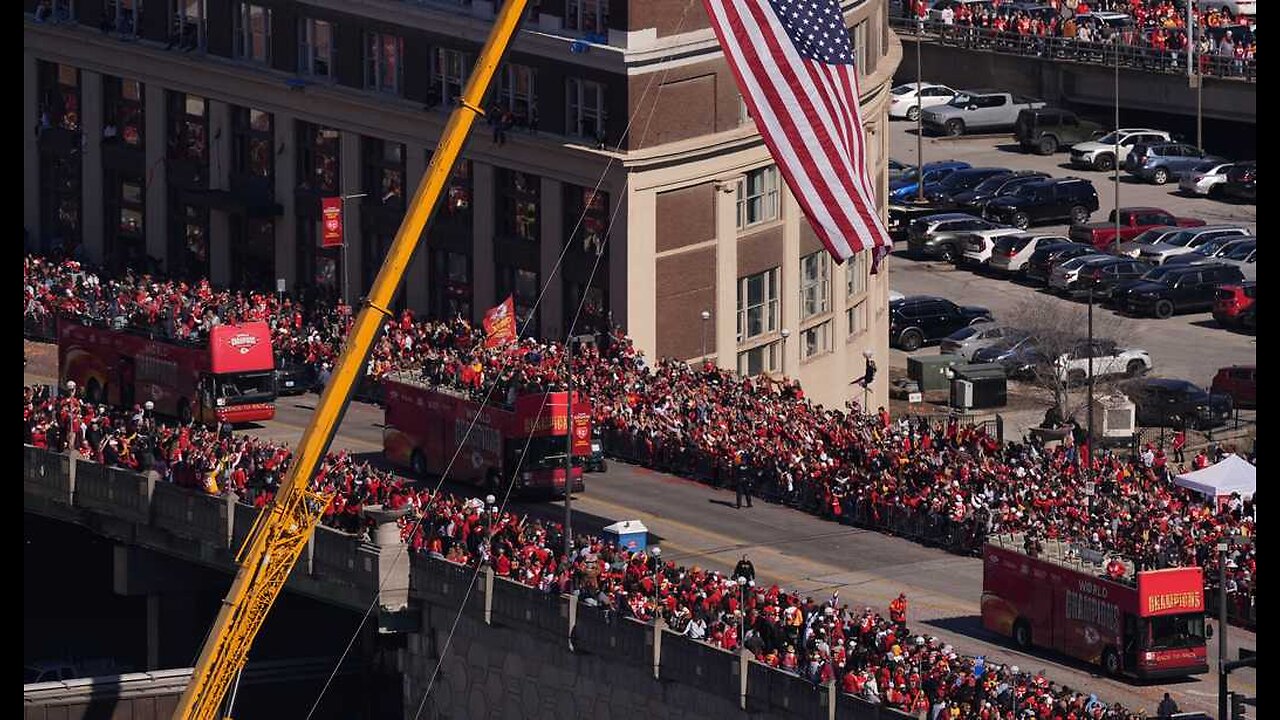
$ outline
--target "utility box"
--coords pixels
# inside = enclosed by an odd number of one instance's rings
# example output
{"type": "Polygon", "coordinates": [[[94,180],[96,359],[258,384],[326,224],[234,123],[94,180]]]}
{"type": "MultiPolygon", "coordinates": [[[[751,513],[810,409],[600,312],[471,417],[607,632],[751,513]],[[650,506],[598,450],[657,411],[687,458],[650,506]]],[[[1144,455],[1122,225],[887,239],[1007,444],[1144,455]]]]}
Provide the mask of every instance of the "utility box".
{"type": "Polygon", "coordinates": [[[647,550],[647,528],[640,520],[627,520],[614,523],[603,528],[605,538],[614,542],[619,546],[633,553],[647,550]]]}
{"type": "Polygon", "coordinates": [[[1004,407],[1007,403],[1007,378],[1003,367],[992,363],[955,365],[951,369],[955,376],[951,383],[953,407],[977,409],[1004,407]]]}
{"type": "Polygon", "coordinates": [[[908,358],[908,377],[918,383],[920,391],[925,392],[941,390],[947,390],[949,386],[949,380],[946,372],[949,368],[962,362],[962,358],[956,355],[941,354],[925,356],[913,357],[908,358]]]}

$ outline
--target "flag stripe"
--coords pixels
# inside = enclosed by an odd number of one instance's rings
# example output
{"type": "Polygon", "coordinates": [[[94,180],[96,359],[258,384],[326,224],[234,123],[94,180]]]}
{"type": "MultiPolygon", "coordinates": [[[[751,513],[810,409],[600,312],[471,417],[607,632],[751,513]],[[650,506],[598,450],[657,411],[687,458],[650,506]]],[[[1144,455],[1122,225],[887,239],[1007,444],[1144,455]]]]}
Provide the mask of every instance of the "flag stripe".
{"type": "Polygon", "coordinates": [[[714,30],[760,132],[786,182],[811,223],[815,233],[838,263],[861,250],[889,245],[888,235],[876,207],[874,185],[866,163],[868,154],[860,116],[858,81],[848,30],[836,0],[703,0],[714,30]]]}

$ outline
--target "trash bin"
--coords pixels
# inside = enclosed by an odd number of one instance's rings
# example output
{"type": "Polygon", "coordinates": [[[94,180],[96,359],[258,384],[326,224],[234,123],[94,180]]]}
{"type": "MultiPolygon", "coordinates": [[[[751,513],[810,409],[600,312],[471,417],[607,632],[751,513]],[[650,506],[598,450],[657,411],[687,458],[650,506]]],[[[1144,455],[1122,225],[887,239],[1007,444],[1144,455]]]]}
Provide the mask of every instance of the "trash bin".
{"type": "Polygon", "coordinates": [[[647,550],[647,528],[640,520],[626,520],[617,522],[603,528],[603,532],[606,539],[614,542],[619,546],[632,553],[647,550]]]}

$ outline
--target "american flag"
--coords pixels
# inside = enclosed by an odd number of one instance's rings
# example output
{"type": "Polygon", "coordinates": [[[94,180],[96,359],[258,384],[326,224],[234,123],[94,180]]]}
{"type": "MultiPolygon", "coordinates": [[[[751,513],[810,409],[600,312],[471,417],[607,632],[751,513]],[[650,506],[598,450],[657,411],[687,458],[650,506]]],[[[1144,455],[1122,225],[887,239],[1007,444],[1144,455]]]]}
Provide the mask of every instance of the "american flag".
{"type": "Polygon", "coordinates": [[[838,0],[703,0],[718,39],[758,128],[782,174],[819,238],[837,262],[843,262],[857,252],[874,248],[873,268],[893,245],[876,209],[874,185],[867,170],[866,148],[860,116],[859,95],[852,46],[838,0]]]}

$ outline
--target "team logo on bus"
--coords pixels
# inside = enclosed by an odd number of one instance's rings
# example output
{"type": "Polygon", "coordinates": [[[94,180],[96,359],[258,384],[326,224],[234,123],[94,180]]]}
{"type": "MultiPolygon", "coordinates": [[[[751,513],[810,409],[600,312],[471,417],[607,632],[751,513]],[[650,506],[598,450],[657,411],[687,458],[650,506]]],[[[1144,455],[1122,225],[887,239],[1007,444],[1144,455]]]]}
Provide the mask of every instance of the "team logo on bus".
{"type": "Polygon", "coordinates": [[[241,354],[246,354],[254,347],[258,344],[259,340],[256,336],[244,333],[240,333],[230,338],[228,342],[230,346],[241,354]]]}
{"type": "Polygon", "coordinates": [[[1085,625],[1084,630],[1084,636],[1085,640],[1088,645],[1095,645],[1099,643],[1101,639],[1099,632],[1092,625],[1085,625]]]}
{"type": "Polygon", "coordinates": [[[481,453],[477,451],[473,451],[471,455],[471,461],[473,468],[478,469],[482,467],[484,462],[481,453]]]}

